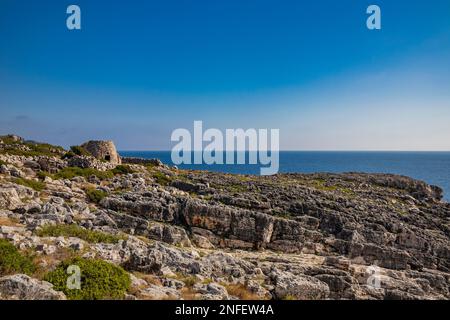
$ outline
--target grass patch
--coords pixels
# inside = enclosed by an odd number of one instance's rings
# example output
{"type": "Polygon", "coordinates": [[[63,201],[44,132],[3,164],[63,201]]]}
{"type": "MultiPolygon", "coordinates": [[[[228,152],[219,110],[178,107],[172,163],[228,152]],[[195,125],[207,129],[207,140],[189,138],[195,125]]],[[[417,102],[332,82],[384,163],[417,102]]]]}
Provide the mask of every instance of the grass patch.
{"type": "Polygon", "coordinates": [[[38,178],[38,179],[43,180],[47,177],[53,178],[52,174],[48,173],[50,172],[44,171],[40,171],[36,174],[38,178]]]}
{"type": "Polygon", "coordinates": [[[212,184],[212,187],[216,189],[223,189],[232,193],[238,193],[247,192],[248,190],[247,184],[246,186],[244,181],[241,185],[241,183],[224,180],[223,179],[224,183],[222,184],[212,184]]]}
{"type": "Polygon", "coordinates": [[[42,191],[44,188],[45,190],[46,185],[44,182],[40,181],[31,180],[22,178],[16,178],[15,180],[14,178],[14,183],[28,187],[33,189],[36,191],[42,191]]]}
{"type": "Polygon", "coordinates": [[[112,170],[102,171],[92,168],[68,167],[62,169],[57,173],[52,175],[46,174],[54,179],[71,179],[75,177],[82,176],[80,177],[88,178],[92,176],[96,176],[99,180],[104,180],[112,178],[116,175],[121,175],[125,174],[134,173],[134,171],[127,165],[119,165],[112,170]]]}
{"type": "Polygon", "coordinates": [[[188,288],[192,288],[199,280],[197,277],[188,275],[184,275],[181,273],[176,273],[176,275],[174,278],[183,282],[184,282],[186,287],[188,288]]]}
{"type": "Polygon", "coordinates": [[[247,186],[240,184],[230,184],[232,185],[227,185],[226,188],[229,191],[235,193],[239,193],[248,191],[248,190],[247,186]]]}
{"type": "Polygon", "coordinates": [[[273,211],[272,214],[274,216],[285,219],[289,219],[293,217],[293,214],[289,213],[290,212],[285,212],[273,211]]]}
{"type": "Polygon", "coordinates": [[[163,186],[166,186],[170,184],[173,180],[173,178],[168,176],[165,174],[159,171],[150,169],[149,171],[151,175],[156,181],[159,184],[163,186]]]}
{"type": "Polygon", "coordinates": [[[7,165],[8,163],[2,160],[0,160],[0,166],[3,165],[7,165]]]}
{"type": "Polygon", "coordinates": [[[65,153],[62,157],[64,159],[68,159],[72,158],[76,156],[91,156],[91,154],[84,148],[80,146],[71,146],[69,151],[65,153]]]}
{"type": "Polygon", "coordinates": [[[96,169],[90,168],[68,167],[67,167],[61,170],[57,173],[52,176],[56,179],[71,179],[75,177],[79,176],[87,178],[91,176],[95,176],[100,179],[103,180],[108,179],[113,177],[115,175],[110,171],[100,171],[96,169]]]}
{"type": "Polygon", "coordinates": [[[94,188],[90,188],[86,190],[86,194],[89,200],[95,203],[98,203],[108,195],[107,193],[101,190],[98,190],[94,188]]]}
{"type": "Polygon", "coordinates": [[[331,185],[326,185],[326,184],[325,180],[321,179],[313,179],[312,182],[314,188],[323,191],[334,191],[338,189],[337,186],[331,185]]]}
{"type": "Polygon", "coordinates": [[[38,255],[33,259],[34,263],[37,267],[36,271],[33,273],[33,277],[42,280],[49,271],[50,270],[54,270],[62,260],[63,261],[70,259],[73,259],[80,256],[80,252],[75,250],[71,248],[61,247],[57,247],[55,252],[51,254],[47,255],[47,254],[38,255]]]}
{"type": "Polygon", "coordinates": [[[110,171],[115,175],[131,174],[134,173],[134,172],[130,166],[126,165],[119,165],[110,171]]]}
{"type": "Polygon", "coordinates": [[[49,236],[54,237],[62,236],[65,237],[74,237],[79,238],[87,242],[92,243],[116,243],[120,240],[124,240],[126,238],[123,236],[113,235],[99,231],[95,231],[86,229],[74,224],[70,225],[60,224],[62,225],[48,225],[43,227],[36,232],[37,235],[41,237],[49,236]]]}
{"type": "Polygon", "coordinates": [[[333,185],[328,185],[324,179],[315,179],[313,180],[312,181],[312,186],[316,189],[323,191],[338,191],[347,195],[352,196],[355,194],[352,189],[343,186],[339,184],[333,185]]]}
{"type": "Polygon", "coordinates": [[[20,223],[19,219],[15,218],[5,217],[0,217],[0,226],[20,226],[20,223]]]}
{"type": "Polygon", "coordinates": [[[0,136],[0,140],[3,144],[7,145],[11,145],[20,143],[20,141],[15,140],[13,136],[9,135],[4,135],[6,136],[0,136]]]}
{"type": "Polygon", "coordinates": [[[53,271],[45,275],[44,280],[53,284],[55,290],[61,291],[65,293],[68,299],[75,300],[95,300],[118,299],[123,299],[131,284],[130,276],[125,270],[120,267],[102,260],[92,259],[74,258],[63,262],[53,271]],[[81,274],[81,289],[68,289],[67,284],[67,279],[71,275],[67,273],[69,266],[76,266],[80,268],[81,274]]]}
{"type": "Polygon", "coordinates": [[[249,290],[245,285],[241,284],[222,284],[227,290],[228,294],[237,297],[241,300],[260,300],[261,298],[249,290]]]}
{"type": "Polygon", "coordinates": [[[76,155],[81,156],[91,156],[91,154],[84,148],[80,146],[71,146],[70,149],[70,151],[76,155]]]}
{"type": "Polygon", "coordinates": [[[21,253],[15,246],[6,240],[0,238],[0,275],[4,275],[18,273],[24,273],[30,275],[36,270],[36,266],[34,265],[32,257],[21,253]]]}
{"type": "Polygon", "coordinates": [[[1,153],[22,156],[28,156],[26,157],[35,156],[59,156],[64,153],[65,150],[61,147],[52,145],[46,143],[28,142],[24,142],[16,141],[11,137],[0,137],[0,141],[1,139],[5,145],[5,146],[1,153]],[[22,150],[16,147],[19,145],[26,147],[29,150],[22,150]]]}

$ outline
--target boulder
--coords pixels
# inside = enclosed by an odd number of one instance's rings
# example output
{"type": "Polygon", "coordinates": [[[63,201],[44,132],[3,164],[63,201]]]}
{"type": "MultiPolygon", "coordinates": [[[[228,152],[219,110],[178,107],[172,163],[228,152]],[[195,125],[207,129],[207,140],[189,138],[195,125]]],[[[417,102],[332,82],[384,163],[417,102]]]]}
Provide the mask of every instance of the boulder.
{"type": "Polygon", "coordinates": [[[40,281],[23,274],[15,274],[17,275],[7,276],[0,278],[0,291],[1,295],[6,297],[9,299],[34,300],[65,300],[66,298],[62,292],[58,292],[53,289],[53,285],[49,283],[44,281],[40,281]]]}
{"type": "Polygon", "coordinates": [[[301,300],[314,300],[325,299],[329,296],[330,290],[327,284],[311,276],[299,275],[295,275],[289,272],[284,272],[277,270],[270,275],[275,287],[274,292],[276,298],[281,299],[293,298],[301,300]]]}

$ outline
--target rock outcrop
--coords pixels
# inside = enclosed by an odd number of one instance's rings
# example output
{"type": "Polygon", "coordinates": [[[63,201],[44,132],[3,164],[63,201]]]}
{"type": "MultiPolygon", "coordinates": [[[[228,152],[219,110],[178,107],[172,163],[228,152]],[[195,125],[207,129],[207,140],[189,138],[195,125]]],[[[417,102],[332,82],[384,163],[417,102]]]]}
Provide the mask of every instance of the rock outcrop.
{"type": "MultiPolygon", "coordinates": [[[[50,270],[63,259],[67,249],[83,257],[102,259],[124,267],[132,276],[132,288],[126,298],[135,299],[450,299],[450,205],[442,200],[442,189],[407,177],[384,174],[347,173],[343,174],[283,174],[267,177],[235,175],[200,171],[186,171],[168,167],[158,162],[128,161],[129,168],[101,178],[77,176],[71,179],[61,179],[55,174],[67,166],[74,166],[93,168],[91,164],[49,155],[19,155],[2,152],[0,158],[0,237],[8,240],[20,250],[33,251],[42,268],[50,270]],[[48,225],[67,225],[116,237],[117,241],[90,242],[73,235],[46,236],[38,232],[48,225]],[[91,197],[94,190],[98,197],[91,197]]],[[[7,275],[0,279],[0,294],[1,298],[38,299],[64,298],[47,284],[23,275],[7,275]]],[[[104,158],[103,150],[98,156],[104,158]]]]}
{"type": "Polygon", "coordinates": [[[55,291],[50,283],[31,278],[29,276],[22,274],[15,274],[17,275],[8,276],[0,278],[0,288],[1,296],[5,299],[13,300],[17,299],[24,300],[65,300],[66,298],[63,293],[55,291]]]}

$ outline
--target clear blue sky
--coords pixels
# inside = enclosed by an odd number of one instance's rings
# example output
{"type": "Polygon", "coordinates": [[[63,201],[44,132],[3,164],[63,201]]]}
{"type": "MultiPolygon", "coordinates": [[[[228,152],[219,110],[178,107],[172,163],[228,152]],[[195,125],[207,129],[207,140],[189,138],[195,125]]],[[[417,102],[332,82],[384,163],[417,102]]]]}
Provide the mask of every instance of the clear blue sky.
{"type": "Polygon", "coordinates": [[[170,134],[176,127],[192,128],[193,120],[204,120],[204,127],[229,128],[280,128],[281,149],[298,150],[450,150],[450,0],[381,1],[349,0],[332,1],[228,0],[103,1],[97,0],[49,1],[0,0],[0,133],[13,132],[32,139],[48,141],[65,146],[80,143],[88,139],[114,139],[120,150],[171,149],[170,134]],[[82,31],[69,31],[66,27],[66,7],[71,4],[80,5],[82,12],[82,31]],[[382,12],[382,31],[369,31],[366,27],[366,7],[371,4],[380,5],[382,12]]]}

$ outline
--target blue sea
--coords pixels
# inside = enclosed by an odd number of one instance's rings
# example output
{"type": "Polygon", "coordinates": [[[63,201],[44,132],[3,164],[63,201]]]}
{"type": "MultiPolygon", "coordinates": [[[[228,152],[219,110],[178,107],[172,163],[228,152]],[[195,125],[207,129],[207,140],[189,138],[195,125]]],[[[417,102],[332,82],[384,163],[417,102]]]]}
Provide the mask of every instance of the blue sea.
{"type": "MultiPolygon", "coordinates": [[[[325,151],[321,152],[311,151],[281,151],[279,162],[279,172],[288,173],[299,173],[330,172],[334,173],[349,172],[388,173],[405,175],[439,186],[444,189],[444,197],[446,201],[450,201],[450,152],[343,152],[325,151]]],[[[259,174],[260,165],[210,165],[203,164],[199,165],[179,165],[178,168],[215,171],[244,174],[259,174]]],[[[156,158],[169,165],[173,165],[170,151],[121,151],[121,155],[127,157],[156,158]]]]}

